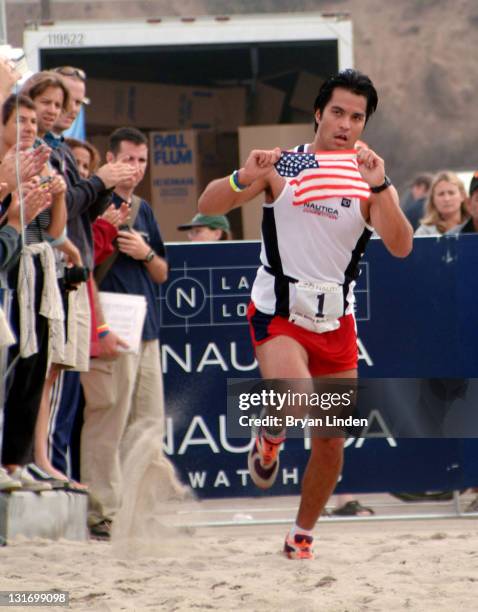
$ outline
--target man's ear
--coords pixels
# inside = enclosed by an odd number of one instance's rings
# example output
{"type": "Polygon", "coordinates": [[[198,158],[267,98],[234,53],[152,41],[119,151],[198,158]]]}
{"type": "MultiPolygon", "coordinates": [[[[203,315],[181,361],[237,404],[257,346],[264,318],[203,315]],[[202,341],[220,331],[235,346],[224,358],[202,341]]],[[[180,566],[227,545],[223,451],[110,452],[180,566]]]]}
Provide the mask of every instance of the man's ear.
{"type": "Polygon", "coordinates": [[[111,162],[115,161],[115,160],[114,156],[112,152],[108,151],[106,154],[106,159],[107,163],[111,163],[111,162]]]}
{"type": "Polygon", "coordinates": [[[318,124],[320,121],[321,114],[320,109],[317,109],[314,116],[316,123],[318,124]]]}

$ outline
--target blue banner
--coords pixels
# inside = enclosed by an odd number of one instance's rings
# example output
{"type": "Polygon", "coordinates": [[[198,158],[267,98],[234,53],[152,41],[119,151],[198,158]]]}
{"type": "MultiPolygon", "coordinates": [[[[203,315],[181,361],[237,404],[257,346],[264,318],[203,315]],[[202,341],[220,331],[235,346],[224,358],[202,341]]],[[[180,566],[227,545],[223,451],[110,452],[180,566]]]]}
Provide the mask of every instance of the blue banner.
{"type": "MultiPolygon", "coordinates": [[[[247,452],[252,441],[228,438],[226,428],[226,379],[260,377],[252,350],[245,314],[259,259],[260,244],[253,242],[221,242],[212,244],[172,244],[167,247],[172,273],[160,293],[162,357],[165,384],[167,419],[166,448],[183,477],[196,491],[199,497],[213,497],[264,494],[252,485],[247,470],[247,452]]],[[[478,292],[478,236],[466,235],[457,237],[415,239],[413,253],[406,259],[392,258],[379,240],[372,240],[361,264],[361,274],[356,289],[359,356],[359,373],[362,378],[478,378],[478,327],[476,323],[476,296],[478,292]]],[[[438,439],[395,439],[385,430],[376,438],[351,438],[347,440],[344,471],[337,490],[350,492],[448,490],[477,484],[478,440],[438,439]]],[[[308,454],[309,440],[286,440],[281,456],[281,471],[271,494],[298,493],[308,454]]]]}

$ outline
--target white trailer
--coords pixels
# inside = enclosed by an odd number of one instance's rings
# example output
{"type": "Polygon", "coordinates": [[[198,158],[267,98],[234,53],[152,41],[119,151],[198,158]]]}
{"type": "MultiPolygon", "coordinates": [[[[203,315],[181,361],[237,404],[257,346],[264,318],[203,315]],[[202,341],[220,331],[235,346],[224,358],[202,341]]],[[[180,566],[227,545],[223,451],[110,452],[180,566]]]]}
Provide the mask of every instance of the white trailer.
{"type": "MultiPolygon", "coordinates": [[[[190,18],[161,18],[144,21],[70,21],[30,24],[24,34],[24,47],[30,67],[35,71],[68,58],[85,60],[89,57],[104,64],[116,64],[117,68],[126,68],[131,65],[130,56],[147,57],[152,61],[161,60],[160,55],[171,58],[171,50],[180,53],[183,60],[190,60],[194,65],[193,54],[207,48],[212,62],[237,55],[239,50],[246,50],[249,57],[248,68],[252,77],[261,73],[261,50],[268,49],[266,62],[273,63],[272,55],[279,62],[288,50],[295,56],[295,61],[301,60],[301,70],[311,65],[322,70],[328,67],[328,72],[353,66],[352,26],[349,16],[344,13],[329,14],[313,12],[300,13],[221,16],[210,16],[190,18]],[[123,65],[122,58],[128,60],[123,65]]],[[[232,80],[238,75],[232,66],[228,76],[232,80]]],[[[202,66],[206,74],[210,73],[211,66],[202,66]]],[[[239,74],[243,73],[245,67],[241,67],[239,74]]],[[[91,76],[100,76],[93,71],[91,76]]]]}
{"type": "MultiPolygon", "coordinates": [[[[217,169],[217,175],[222,176],[242,162],[246,151],[259,146],[291,146],[298,139],[311,137],[313,103],[322,78],[353,65],[352,23],[347,14],[304,13],[162,18],[145,21],[101,22],[92,21],[56,22],[30,25],[24,35],[24,48],[30,69],[34,71],[59,66],[81,67],[88,75],[87,95],[93,100],[86,113],[88,137],[101,151],[110,131],[120,125],[132,125],[151,133],[151,179],[143,181],[141,194],[152,203],[168,240],[178,240],[183,235],[175,230],[180,218],[184,223],[196,208],[198,195],[211,175],[211,168],[203,172],[193,137],[189,138],[188,160],[194,160],[170,174],[161,160],[175,158],[185,150],[156,151],[154,134],[156,130],[212,129],[236,139],[232,144],[223,138],[225,152],[235,151],[235,159],[216,151],[217,169]],[[282,131],[250,128],[249,127],[285,124],[282,131]],[[184,185],[173,189],[164,185],[184,185]],[[267,142],[269,132],[273,141],[267,142]]],[[[255,205],[231,213],[234,236],[247,238],[259,238],[260,199],[255,205]]],[[[169,136],[165,139],[158,137],[163,144],[185,142],[184,137],[169,136]]]]}

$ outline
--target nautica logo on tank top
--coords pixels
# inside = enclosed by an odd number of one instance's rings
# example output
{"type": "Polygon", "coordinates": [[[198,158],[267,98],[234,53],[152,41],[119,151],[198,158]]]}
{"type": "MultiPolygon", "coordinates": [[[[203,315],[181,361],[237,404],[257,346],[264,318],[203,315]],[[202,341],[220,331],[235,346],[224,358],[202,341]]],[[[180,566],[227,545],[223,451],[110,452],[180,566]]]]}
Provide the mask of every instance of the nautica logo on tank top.
{"type": "Polygon", "coordinates": [[[303,205],[302,212],[306,213],[310,213],[329,218],[333,220],[337,220],[339,216],[339,211],[335,208],[314,202],[308,202],[303,205]]]}

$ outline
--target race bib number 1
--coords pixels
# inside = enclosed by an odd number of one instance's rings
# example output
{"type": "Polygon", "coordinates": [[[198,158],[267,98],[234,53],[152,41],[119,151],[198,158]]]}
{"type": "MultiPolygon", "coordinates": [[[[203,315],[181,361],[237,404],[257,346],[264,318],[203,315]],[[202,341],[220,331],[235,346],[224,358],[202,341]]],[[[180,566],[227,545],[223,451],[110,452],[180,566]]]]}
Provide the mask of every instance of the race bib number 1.
{"type": "Polygon", "coordinates": [[[318,333],[322,333],[336,329],[341,325],[339,319],[344,313],[344,307],[343,288],[338,283],[299,281],[294,285],[295,293],[295,297],[294,302],[290,309],[290,315],[289,320],[294,323],[311,331],[318,333]]]}

